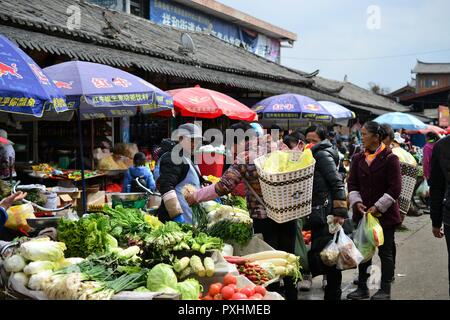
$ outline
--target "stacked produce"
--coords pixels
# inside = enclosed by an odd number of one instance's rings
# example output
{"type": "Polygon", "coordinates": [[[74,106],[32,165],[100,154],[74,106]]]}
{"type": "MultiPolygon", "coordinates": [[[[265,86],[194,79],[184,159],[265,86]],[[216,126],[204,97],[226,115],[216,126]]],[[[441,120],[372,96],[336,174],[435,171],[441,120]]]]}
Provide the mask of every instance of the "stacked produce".
{"type": "Polygon", "coordinates": [[[244,197],[232,195],[233,194],[231,194],[221,197],[222,203],[225,205],[231,206],[231,207],[240,209],[245,211],[248,212],[247,201],[244,197]]]}
{"type": "Polygon", "coordinates": [[[181,299],[186,300],[198,300],[200,295],[202,291],[202,287],[198,281],[194,279],[187,279],[182,282],[178,282],[177,277],[171,266],[163,263],[157,265],[148,272],[147,277],[147,289],[154,292],[175,293],[181,294],[181,299]]]}
{"type": "Polygon", "coordinates": [[[180,279],[183,279],[193,274],[195,274],[200,277],[212,277],[215,272],[215,265],[213,259],[210,257],[205,257],[203,261],[199,256],[195,255],[189,257],[184,257],[177,260],[173,266],[174,271],[178,274],[180,279]]]}
{"type": "Polygon", "coordinates": [[[139,209],[129,208],[125,208],[118,206],[114,209],[104,205],[103,212],[109,216],[110,220],[111,235],[117,239],[121,245],[141,245],[140,241],[154,229],[162,226],[162,224],[157,217],[151,216],[146,214],[139,209]]]}
{"type": "Polygon", "coordinates": [[[237,279],[233,274],[228,274],[224,277],[222,282],[215,283],[210,286],[209,289],[202,298],[202,300],[262,300],[267,292],[265,288],[261,286],[254,286],[256,287],[247,286],[240,289],[237,285],[237,279]]]}
{"type": "Polygon", "coordinates": [[[47,237],[42,237],[33,239],[29,241],[23,242],[13,255],[5,259],[4,264],[5,271],[10,272],[13,279],[17,280],[22,284],[32,290],[41,290],[45,281],[47,281],[53,271],[64,266],[79,262],[82,259],[64,259],[64,252],[66,249],[65,243],[52,241],[47,237]]]}
{"type": "MultiPolygon", "coordinates": [[[[226,241],[234,241],[240,245],[244,246],[250,241],[253,235],[253,221],[248,212],[248,211],[239,208],[221,204],[214,201],[209,201],[192,206],[193,216],[193,221],[196,228],[214,237],[219,237],[226,241]]],[[[195,187],[191,185],[186,185],[183,190],[183,194],[186,196],[196,191],[195,187]]],[[[242,200],[238,200],[241,204],[242,207],[242,200]]]]}
{"type": "Polygon", "coordinates": [[[264,284],[273,278],[272,275],[258,264],[256,263],[250,263],[250,260],[242,257],[226,256],[225,260],[229,263],[235,264],[240,274],[244,276],[255,284],[260,285],[264,284]]]}
{"type": "Polygon", "coordinates": [[[197,251],[203,254],[208,250],[217,249],[221,250],[223,246],[223,242],[221,239],[209,236],[206,234],[201,232],[196,235],[191,231],[183,231],[182,227],[177,223],[171,221],[151,231],[149,235],[145,239],[146,246],[157,251],[166,252],[188,250],[197,251]]]}
{"type": "Polygon", "coordinates": [[[93,253],[103,253],[107,251],[108,247],[113,246],[117,246],[117,240],[109,234],[111,230],[108,217],[102,214],[92,214],[75,221],[62,218],[58,225],[57,230],[58,240],[64,242],[68,248],[66,253],[68,257],[81,257],[85,258],[93,253]]]}
{"type": "Polygon", "coordinates": [[[259,252],[242,257],[245,258],[277,276],[283,277],[284,276],[289,276],[293,278],[295,282],[302,279],[300,270],[301,266],[300,267],[299,257],[284,251],[274,250],[270,251],[259,252]]]}

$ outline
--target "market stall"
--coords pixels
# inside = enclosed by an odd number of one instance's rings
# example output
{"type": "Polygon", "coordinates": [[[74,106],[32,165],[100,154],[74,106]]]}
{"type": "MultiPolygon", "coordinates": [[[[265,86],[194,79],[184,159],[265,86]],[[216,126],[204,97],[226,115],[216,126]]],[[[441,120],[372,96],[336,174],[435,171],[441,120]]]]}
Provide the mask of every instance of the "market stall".
{"type": "MultiPolygon", "coordinates": [[[[71,61],[44,68],[56,84],[60,86],[62,91],[66,94],[70,108],[77,111],[79,142],[79,158],[84,159],[83,138],[82,134],[83,128],[81,120],[89,120],[101,118],[129,117],[136,114],[138,107],[142,113],[158,112],[172,109],[172,98],[161,90],[144,80],[125,71],[105,65],[79,61],[71,61]]],[[[84,176],[85,168],[84,160],[79,162],[81,166],[82,190],[86,189],[84,176]]],[[[126,170],[126,168],[112,167],[113,172],[109,175],[120,175],[119,169],[126,170]]],[[[84,192],[83,195],[83,212],[87,212],[87,205],[84,192]]],[[[93,142],[91,148],[93,154],[93,142]]]]}

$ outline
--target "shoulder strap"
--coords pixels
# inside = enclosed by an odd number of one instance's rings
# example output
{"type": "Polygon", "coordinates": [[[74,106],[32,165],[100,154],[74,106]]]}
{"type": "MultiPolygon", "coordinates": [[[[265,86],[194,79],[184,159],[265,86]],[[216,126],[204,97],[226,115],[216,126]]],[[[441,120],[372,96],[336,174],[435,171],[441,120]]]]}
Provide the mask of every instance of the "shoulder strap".
{"type": "Polygon", "coordinates": [[[250,191],[252,194],[257,200],[264,208],[266,207],[264,202],[261,198],[256,192],[247,180],[248,179],[243,178],[243,181],[246,186],[250,191]]]}

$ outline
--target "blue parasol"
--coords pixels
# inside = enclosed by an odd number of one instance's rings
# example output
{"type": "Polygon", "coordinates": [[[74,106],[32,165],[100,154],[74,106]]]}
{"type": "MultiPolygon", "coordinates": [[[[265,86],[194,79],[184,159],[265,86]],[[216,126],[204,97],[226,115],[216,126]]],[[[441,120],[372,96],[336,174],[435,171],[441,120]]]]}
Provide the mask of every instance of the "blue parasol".
{"type": "Polygon", "coordinates": [[[396,112],[387,113],[382,115],[373,120],[381,124],[388,124],[395,130],[403,129],[408,130],[417,130],[426,129],[428,126],[424,123],[415,117],[411,115],[406,113],[396,112]]]}
{"type": "Polygon", "coordinates": [[[355,118],[355,113],[348,109],[336,103],[328,101],[319,101],[319,104],[327,111],[328,111],[331,116],[336,120],[342,120],[355,118]]]}
{"type": "Polygon", "coordinates": [[[79,61],[70,61],[51,66],[44,69],[54,83],[67,97],[67,103],[70,109],[77,110],[80,108],[80,117],[85,120],[98,118],[131,116],[135,115],[138,106],[143,113],[152,113],[173,109],[173,100],[171,96],[148,82],[132,74],[116,68],[101,64],[79,61]]]}
{"type": "Polygon", "coordinates": [[[4,36],[0,34],[0,111],[18,114],[31,115],[37,117],[42,117],[44,111],[49,110],[60,112],[68,110],[64,96],[58,89],[49,79],[46,73],[22,50],[4,36]]]}
{"type": "Polygon", "coordinates": [[[313,121],[331,121],[332,117],[329,112],[322,107],[320,103],[308,97],[296,94],[283,94],[264,99],[258,103],[252,108],[257,114],[262,116],[263,119],[301,119],[313,121]]]}

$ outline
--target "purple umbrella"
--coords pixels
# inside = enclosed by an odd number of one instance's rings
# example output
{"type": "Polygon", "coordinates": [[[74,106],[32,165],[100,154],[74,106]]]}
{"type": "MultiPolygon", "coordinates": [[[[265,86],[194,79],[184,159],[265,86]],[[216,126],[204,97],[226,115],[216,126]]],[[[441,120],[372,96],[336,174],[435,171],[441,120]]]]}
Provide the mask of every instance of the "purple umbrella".
{"type": "Polygon", "coordinates": [[[136,113],[138,105],[143,113],[147,113],[158,112],[173,108],[173,100],[171,96],[148,82],[140,78],[122,70],[101,64],[79,61],[72,61],[51,66],[44,69],[47,75],[52,79],[54,83],[67,97],[67,103],[70,109],[77,110],[80,106],[80,115],[83,120],[98,118],[132,116],[136,113]]]}
{"type": "Polygon", "coordinates": [[[258,113],[264,119],[300,119],[320,121],[331,121],[332,117],[329,112],[322,107],[318,102],[308,97],[296,94],[283,94],[264,99],[255,105],[252,109],[258,113]]]}
{"type": "Polygon", "coordinates": [[[127,72],[106,65],[79,61],[72,61],[51,66],[44,69],[54,83],[67,97],[67,105],[79,113],[78,122],[79,146],[83,195],[82,202],[84,214],[87,208],[86,187],[84,176],[83,147],[82,127],[81,120],[85,120],[98,118],[131,116],[135,114],[138,106],[142,109],[143,113],[157,112],[173,108],[173,100],[171,96],[144,80],[127,72]]]}

